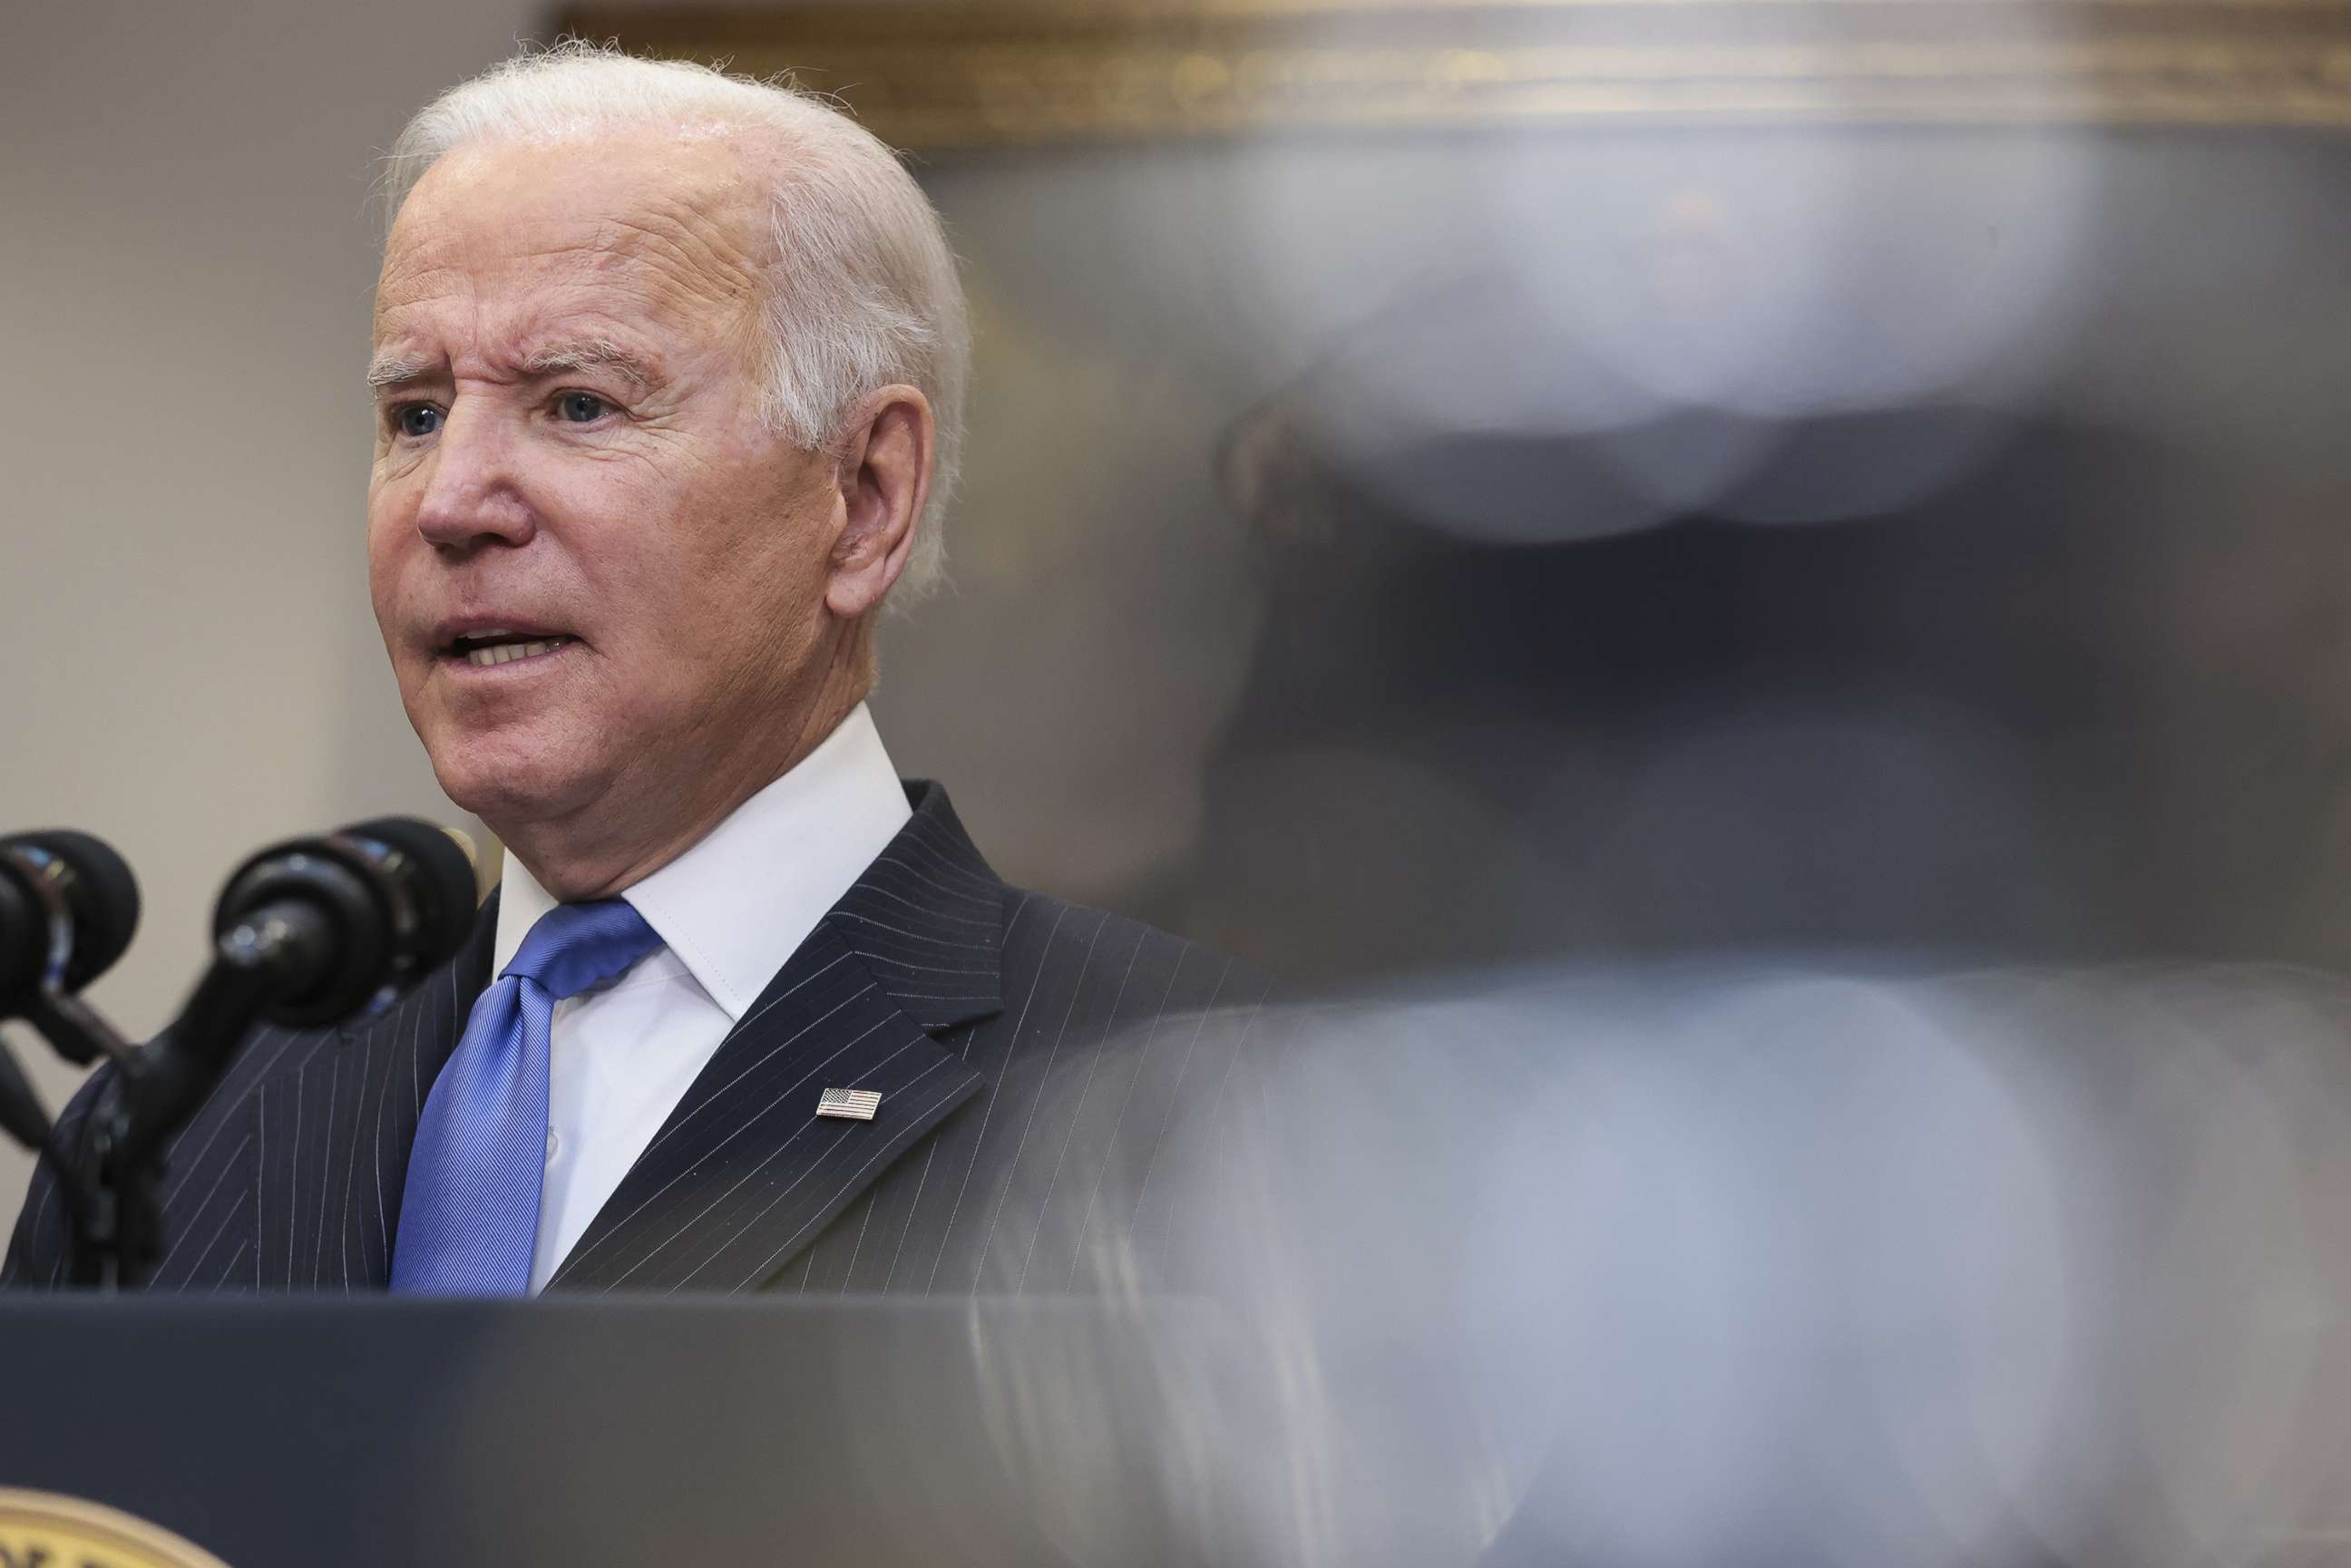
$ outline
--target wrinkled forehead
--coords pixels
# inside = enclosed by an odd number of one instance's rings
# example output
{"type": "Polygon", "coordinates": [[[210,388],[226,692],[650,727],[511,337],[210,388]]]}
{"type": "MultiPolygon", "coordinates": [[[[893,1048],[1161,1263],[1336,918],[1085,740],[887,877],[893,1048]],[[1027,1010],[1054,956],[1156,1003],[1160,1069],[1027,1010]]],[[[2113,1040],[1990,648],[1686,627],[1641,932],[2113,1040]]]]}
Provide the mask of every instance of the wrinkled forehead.
{"type": "Polygon", "coordinates": [[[569,298],[592,298],[600,309],[641,312],[654,323],[704,322],[731,330],[758,307],[771,250],[765,185],[739,148],[722,139],[630,131],[459,147],[430,168],[403,202],[387,244],[376,299],[376,338],[418,331],[439,308],[499,307],[541,313],[569,298]]]}

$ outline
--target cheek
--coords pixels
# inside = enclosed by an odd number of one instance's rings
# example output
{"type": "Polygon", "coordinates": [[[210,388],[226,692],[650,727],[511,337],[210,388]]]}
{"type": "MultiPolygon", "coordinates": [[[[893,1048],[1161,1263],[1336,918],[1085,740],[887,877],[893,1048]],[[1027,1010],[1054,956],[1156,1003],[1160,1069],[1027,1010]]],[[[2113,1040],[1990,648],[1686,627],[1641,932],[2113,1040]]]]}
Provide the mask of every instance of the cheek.
{"type": "Polygon", "coordinates": [[[430,673],[430,661],[420,657],[412,634],[420,618],[419,603],[429,594],[433,550],[415,528],[417,487],[398,478],[371,483],[369,493],[365,537],[366,567],[371,606],[396,681],[405,696],[413,701],[430,673]]]}
{"type": "Polygon", "coordinates": [[[557,503],[543,510],[529,575],[579,621],[579,632],[607,653],[657,664],[672,653],[670,645],[691,623],[686,604],[681,603],[682,565],[661,543],[667,525],[652,507],[634,511],[614,507],[614,497],[607,494],[593,507],[557,503]]]}
{"type": "Polygon", "coordinates": [[[549,528],[613,621],[657,644],[645,650],[657,664],[692,664],[716,637],[741,627],[745,612],[771,571],[767,538],[777,525],[710,465],[640,465],[618,462],[544,487],[549,528]]]}
{"type": "Polygon", "coordinates": [[[771,631],[793,633],[819,610],[831,542],[839,531],[838,497],[831,486],[830,465],[818,457],[796,455],[788,464],[761,463],[734,476],[723,507],[713,513],[726,519],[726,537],[711,540],[710,554],[731,563],[726,588],[739,607],[763,611],[771,631]]]}
{"type": "Polygon", "coordinates": [[[394,627],[398,598],[399,554],[395,544],[402,530],[386,508],[379,493],[371,493],[365,544],[371,601],[380,628],[390,642],[394,627]]]}

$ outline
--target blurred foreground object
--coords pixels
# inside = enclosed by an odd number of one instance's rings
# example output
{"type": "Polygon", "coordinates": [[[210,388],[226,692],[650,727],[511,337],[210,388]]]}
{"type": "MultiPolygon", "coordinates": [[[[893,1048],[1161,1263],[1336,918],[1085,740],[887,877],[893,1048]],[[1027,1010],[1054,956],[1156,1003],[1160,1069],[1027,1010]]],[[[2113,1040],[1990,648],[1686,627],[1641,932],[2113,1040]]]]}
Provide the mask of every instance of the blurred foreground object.
{"type": "MultiPolygon", "coordinates": [[[[1301,1563],[2171,1564],[2318,1561],[2343,1527],[2345,1409],[2351,1408],[2351,1248],[2335,1218],[2351,1194],[2351,991],[2327,977],[2261,967],[1905,974],[1889,969],[1682,965],[1619,975],[1538,970],[1441,991],[1404,991],[1299,1019],[1299,1045],[1243,1064],[1195,1172],[1242,1221],[1222,1238],[1209,1271],[1236,1331],[1217,1359],[1169,1369],[1170,1453],[1196,1457],[1201,1494],[1251,1562],[1301,1563]]],[[[1005,1400],[1026,1412],[1030,1494],[1072,1562],[1113,1560],[1071,1500],[1113,1492],[1067,1484],[1115,1427],[1070,1429],[1064,1380],[1006,1368],[1005,1400]]]]}
{"type": "Polygon", "coordinates": [[[1687,966],[1610,977],[1535,971],[1307,1010],[1285,1021],[1294,1047],[1249,1054],[1172,1132],[1117,1238],[1040,1237],[1093,1300],[907,1301],[819,1294],[768,1303],[125,1302],[0,1304],[0,1377],[41,1420],[11,1423],[0,1460],[11,1479],[133,1510],[247,1568],[308,1562],[632,1560],[687,1534],[716,1560],[852,1563],[1643,1564],[2105,1565],[2324,1563],[2345,1528],[2342,1457],[2351,1401],[2351,1246],[2334,1219],[2351,1186],[2351,990],[2314,976],[2253,967],[1953,974],[1687,966]],[[1149,1285],[1177,1253],[1198,1270],[1180,1297],[1149,1285]]]}

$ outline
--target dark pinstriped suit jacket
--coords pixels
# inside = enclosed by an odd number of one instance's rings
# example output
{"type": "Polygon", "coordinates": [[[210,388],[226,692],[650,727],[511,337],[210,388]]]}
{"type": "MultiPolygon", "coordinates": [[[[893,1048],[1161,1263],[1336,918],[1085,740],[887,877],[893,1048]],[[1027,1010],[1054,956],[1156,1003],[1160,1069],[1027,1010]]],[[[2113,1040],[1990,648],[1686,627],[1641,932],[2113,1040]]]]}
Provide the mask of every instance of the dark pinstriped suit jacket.
{"type": "MultiPolygon", "coordinates": [[[[549,1290],[1055,1291],[1126,1281],[1199,1230],[1183,1168],[1201,1146],[1186,1130],[1213,1124],[1238,1063],[1258,1047],[1268,982],[1228,959],[1134,922],[1003,885],[973,846],[938,785],[913,784],[913,819],[800,946],[728,1036],[550,1281],[549,1290]],[[816,1118],[817,1098],[828,1087],[871,1088],[883,1095],[872,1123],[816,1118]]],[[[166,1190],[167,1252],[152,1288],[357,1291],[384,1287],[419,1110],[489,976],[494,904],[459,956],[382,1016],[337,1030],[258,1030],[172,1148],[166,1190]]],[[[44,1173],[31,1189],[5,1261],[8,1281],[38,1287],[62,1276],[60,1197],[44,1173]]],[[[70,1136],[90,1098],[87,1088],[62,1117],[70,1136]]]]}

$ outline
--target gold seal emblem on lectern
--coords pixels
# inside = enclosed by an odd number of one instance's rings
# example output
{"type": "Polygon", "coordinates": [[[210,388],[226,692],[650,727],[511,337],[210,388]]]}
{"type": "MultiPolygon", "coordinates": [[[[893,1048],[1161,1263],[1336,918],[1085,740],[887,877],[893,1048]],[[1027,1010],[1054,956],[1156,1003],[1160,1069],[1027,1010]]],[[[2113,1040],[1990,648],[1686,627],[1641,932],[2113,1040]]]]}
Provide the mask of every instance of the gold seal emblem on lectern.
{"type": "Polygon", "coordinates": [[[114,1509],[55,1494],[0,1488],[0,1563],[11,1568],[226,1568],[216,1557],[176,1536],[114,1509]]]}

